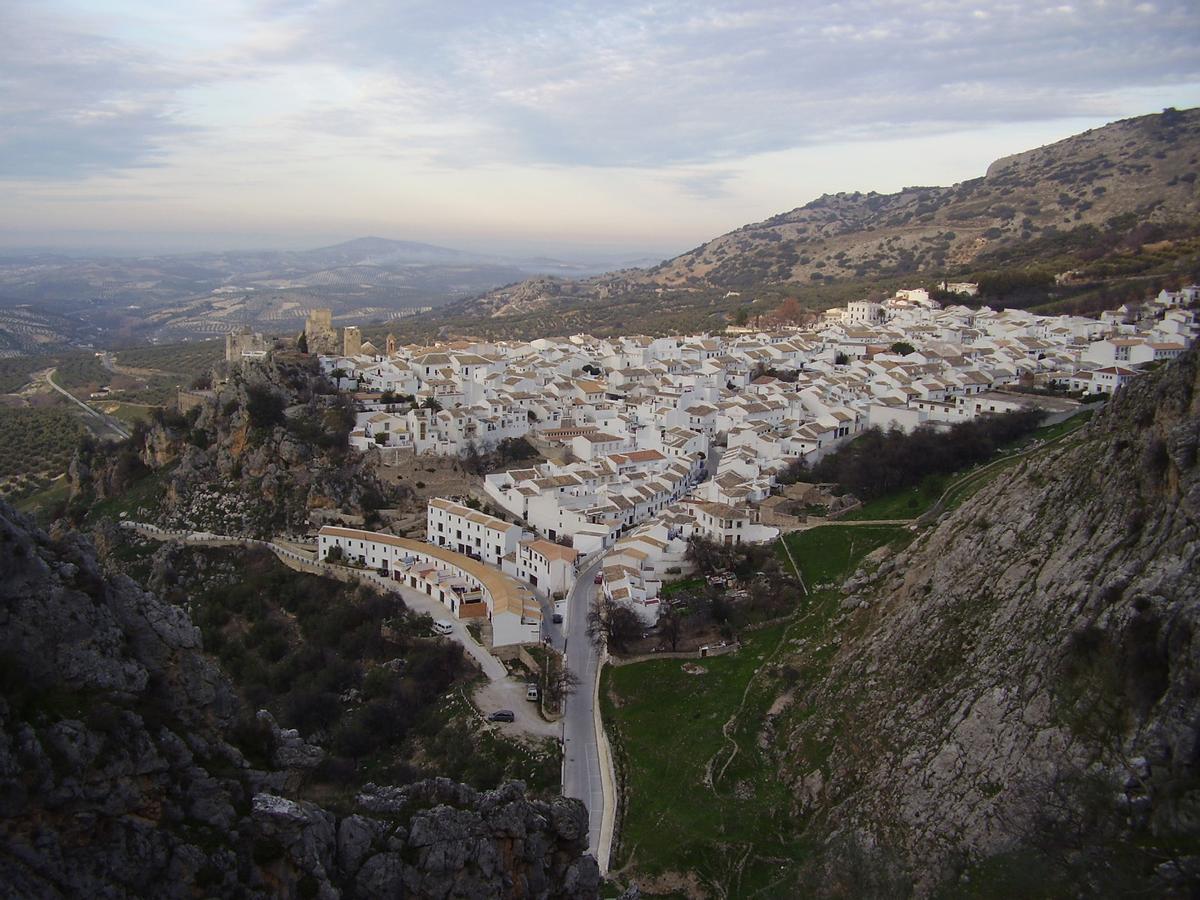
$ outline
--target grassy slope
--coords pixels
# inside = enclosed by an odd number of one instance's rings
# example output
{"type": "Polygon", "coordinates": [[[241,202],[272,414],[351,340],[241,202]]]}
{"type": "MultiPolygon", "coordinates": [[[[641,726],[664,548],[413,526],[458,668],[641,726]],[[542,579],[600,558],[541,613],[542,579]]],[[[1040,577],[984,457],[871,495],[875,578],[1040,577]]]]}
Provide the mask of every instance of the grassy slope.
{"type": "MultiPolygon", "coordinates": [[[[798,600],[789,620],[745,633],[740,653],[701,661],[703,675],[687,674],[679,660],[655,660],[604,670],[601,696],[603,716],[616,743],[627,800],[621,824],[621,846],[613,865],[619,874],[635,875],[644,892],[687,897],[698,889],[736,897],[774,890],[776,879],[803,858],[804,846],[791,815],[792,799],[774,776],[773,766],[758,751],[758,735],[772,703],[796,679],[818,678],[833,649],[832,643],[819,647],[803,672],[778,665],[775,653],[821,643],[840,596],[828,590],[798,600]],[[713,788],[704,781],[712,760],[713,788]],[[732,719],[728,741],[721,729],[732,719]]],[[[830,526],[791,535],[790,542],[808,582],[840,581],[871,550],[907,535],[901,526],[830,526]]]]}

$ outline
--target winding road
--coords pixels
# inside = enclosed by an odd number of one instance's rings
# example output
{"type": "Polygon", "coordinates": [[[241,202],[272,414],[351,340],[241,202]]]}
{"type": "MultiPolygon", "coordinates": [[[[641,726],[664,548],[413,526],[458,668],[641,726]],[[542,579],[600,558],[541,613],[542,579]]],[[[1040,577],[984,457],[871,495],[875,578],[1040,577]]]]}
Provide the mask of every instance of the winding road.
{"type": "Polygon", "coordinates": [[[90,427],[97,432],[97,436],[102,438],[115,436],[115,439],[126,439],[130,437],[130,433],[124,424],[113,418],[102,413],[78,398],[57,384],[53,379],[56,369],[50,369],[46,374],[46,380],[50,387],[83,409],[87,416],[87,421],[90,427]]]}

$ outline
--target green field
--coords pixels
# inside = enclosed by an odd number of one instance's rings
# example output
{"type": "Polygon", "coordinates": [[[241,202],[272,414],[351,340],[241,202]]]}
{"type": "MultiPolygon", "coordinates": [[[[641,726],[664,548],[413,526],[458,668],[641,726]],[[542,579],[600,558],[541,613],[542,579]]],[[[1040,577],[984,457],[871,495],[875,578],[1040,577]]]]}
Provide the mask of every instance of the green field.
{"type": "MultiPolygon", "coordinates": [[[[796,860],[798,852],[787,810],[787,790],[774,777],[773,767],[758,758],[754,742],[738,741],[747,756],[736,772],[742,777],[735,786],[728,774],[713,789],[706,784],[707,765],[728,745],[721,729],[739,705],[758,668],[780,645],[786,626],[778,625],[748,633],[740,653],[702,660],[703,674],[687,674],[680,660],[655,660],[627,666],[605,668],[602,687],[602,708],[605,721],[613,726],[627,799],[622,819],[619,858],[613,861],[614,868],[635,864],[642,890],[651,890],[642,876],[662,876],[666,873],[694,873],[707,892],[719,883],[736,896],[770,878],[778,864],[766,865],[764,859],[796,860]]],[[[752,692],[742,713],[745,723],[760,723],[770,701],[766,693],[752,692]]],[[[654,893],[695,894],[682,883],[675,888],[666,880],[654,893]]]]}
{"type": "Polygon", "coordinates": [[[695,577],[691,577],[664,584],[660,592],[662,597],[669,598],[681,593],[703,589],[706,583],[703,578],[695,577]]]}
{"type": "Polygon", "coordinates": [[[148,422],[155,407],[151,405],[135,403],[120,402],[116,403],[97,402],[95,405],[102,408],[105,413],[129,425],[134,425],[140,422],[148,422]]]}
{"type": "MultiPolygon", "coordinates": [[[[147,406],[164,406],[172,402],[177,395],[179,387],[187,385],[187,379],[179,376],[152,376],[118,392],[114,390],[113,399],[121,402],[147,406]]],[[[130,381],[126,376],[115,376],[114,388],[120,383],[130,381]]]]}
{"type": "Polygon", "coordinates": [[[64,473],[83,433],[83,427],[75,415],[61,408],[4,408],[0,409],[0,494],[10,498],[25,496],[47,486],[52,479],[64,473]]]}
{"type": "Polygon", "coordinates": [[[151,369],[192,377],[206,372],[224,358],[224,340],[209,340],[197,342],[141,347],[117,351],[116,358],[119,365],[132,368],[151,369]]]}
{"type": "MultiPolygon", "coordinates": [[[[805,582],[811,588],[816,585],[840,582],[849,575],[858,562],[869,553],[886,544],[906,538],[910,534],[903,525],[835,525],[831,524],[789,534],[784,537],[792,555],[799,566],[805,582]]],[[[787,565],[791,565],[781,546],[777,546],[779,557],[787,565]]]]}
{"type": "Polygon", "coordinates": [[[928,510],[939,499],[949,482],[956,476],[940,475],[929,475],[917,485],[866,502],[860,507],[842,517],[842,521],[867,521],[915,518],[928,510]]]}
{"type": "MultiPolygon", "coordinates": [[[[791,685],[823,677],[836,645],[824,642],[841,598],[837,590],[823,590],[801,599],[789,620],[742,633],[743,647],[733,655],[695,661],[705,671],[689,675],[680,659],[653,660],[604,670],[601,695],[603,717],[612,735],[626,801],[622,814],[619,849],[612,868],[629,872],[646,894],[686,897],[702,892],[712,896],[773,895],[782,892],[806,851],[790,788],[777,777],[778,763],[758,741],[772,703],[791,685]],[[800,644],[811,648],[802,671],[783,664],[800,644]]],[[[885,544],[905,540],[910,533],[902,526],[825,526],[787,536],[808,583],[836,582],[847,576],[869,552],[885,544]]],[[[782,560],[788,559],[781,545],[776,548],[782,560]]]]}

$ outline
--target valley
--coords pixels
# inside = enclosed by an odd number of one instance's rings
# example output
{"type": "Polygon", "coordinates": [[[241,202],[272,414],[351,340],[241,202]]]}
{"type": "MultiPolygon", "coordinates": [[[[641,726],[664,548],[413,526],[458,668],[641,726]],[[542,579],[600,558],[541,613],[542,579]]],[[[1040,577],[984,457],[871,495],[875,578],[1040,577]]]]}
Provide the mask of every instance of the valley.
{"type": "Polygon", "coordinates": [[[20,895],[619,897],[1190,896],[1200,878],[1197,747],[1200,251],[1195,186],[1200,110],[1164,110],[995,161],[983,177],[951,186],[833,195],[729,233],[657,265],[598,274],[373,237],[312,251],[115,259],[26,258],[1,264],[0,426],[0,881],[20,895]]]}

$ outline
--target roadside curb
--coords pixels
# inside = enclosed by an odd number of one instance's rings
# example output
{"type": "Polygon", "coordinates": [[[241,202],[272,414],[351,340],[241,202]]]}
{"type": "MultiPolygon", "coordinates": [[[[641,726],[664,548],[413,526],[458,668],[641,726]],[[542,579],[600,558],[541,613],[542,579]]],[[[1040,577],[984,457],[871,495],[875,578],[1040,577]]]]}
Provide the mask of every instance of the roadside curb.
{"type": "Polygon", "coordinates": [[[607,875],[609,871],[612,846],[614,837],[616,796],[615,787],[616,778],[611,748],[604,726],[601,714],[599,701],[601,674],[608,657],[606,646],[601,651],[598,663],[594,688],[593,707],[594,726],[597,737],[598,759],[600,771],[603,802],[600,833],[597,850],[597,862],[602,875],[607,875]]]}

